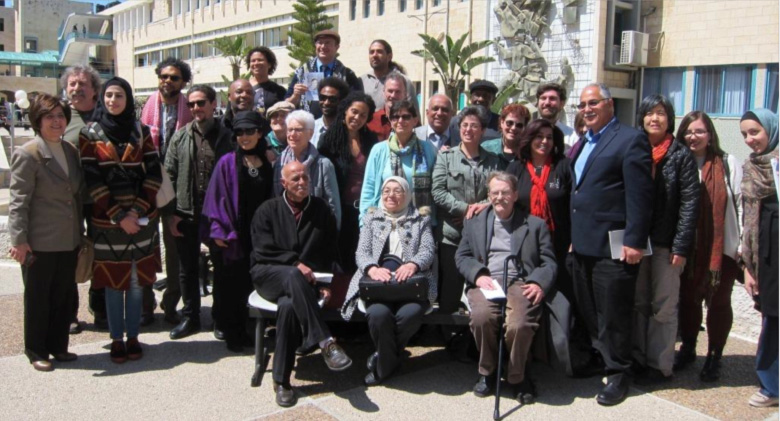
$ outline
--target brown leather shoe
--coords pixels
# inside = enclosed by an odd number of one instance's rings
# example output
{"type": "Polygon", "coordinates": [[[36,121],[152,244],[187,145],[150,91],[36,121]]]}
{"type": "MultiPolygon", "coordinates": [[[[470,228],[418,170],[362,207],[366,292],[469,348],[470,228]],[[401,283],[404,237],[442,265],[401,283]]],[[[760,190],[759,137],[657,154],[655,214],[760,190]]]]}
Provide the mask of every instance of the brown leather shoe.
{"type": "Polygon", "coordinates": [[[53,356],[57,362],[69,362],[77,360],[78,356],[74,353],[66,352],[64,353],[58,354],[54,354],[53,356]]]}
{"type": "Polygon", "coordinates": [[[49,372],[53,370],[53,366],[52,366],[51,362],[50,362],[46,360],[40,360],[32,362],[32,366],[33,366],[35,370],[43,372],[49,372]]]}

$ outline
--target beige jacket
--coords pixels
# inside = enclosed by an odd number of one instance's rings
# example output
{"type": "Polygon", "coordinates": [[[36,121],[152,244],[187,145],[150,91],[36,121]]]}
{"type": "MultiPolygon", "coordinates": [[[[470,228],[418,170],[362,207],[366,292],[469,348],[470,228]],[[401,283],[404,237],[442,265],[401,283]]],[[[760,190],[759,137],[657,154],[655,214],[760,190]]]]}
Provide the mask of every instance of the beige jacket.
{"type": "Polygon", "coordinates": [[[11,171],[9,215],[8,225],[12,245],[16,246],[27,243],[35,251],[49,252],[74,250],[80,243],[81,223],[81,193],[83,178],[77,148],[68,142],[61,142],[70,168],[67,175],[52,156],[51,149],[41,137],[37,136],[14,151],[11,161],[11,171]]]}

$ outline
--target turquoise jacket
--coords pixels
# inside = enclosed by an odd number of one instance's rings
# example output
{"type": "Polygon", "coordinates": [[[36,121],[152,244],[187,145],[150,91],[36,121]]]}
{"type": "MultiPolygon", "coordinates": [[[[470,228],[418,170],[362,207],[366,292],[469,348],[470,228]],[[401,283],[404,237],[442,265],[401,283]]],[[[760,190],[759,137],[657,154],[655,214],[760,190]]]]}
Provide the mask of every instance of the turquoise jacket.
{"type": "MultiPolygon", "coordinates": [[[[392,176],[390,165],[390,153],[388,141],[383,141],[374,145],[367,160],[359,207],[361,226],[364,217],[368,209],[372,207],[379,207],[381,196],[381,191],[382,185],[385,179],[392,176]]],[[[432,143],[425,141],[420,141],[428,166],[427,173],[432,175],[437,156],[437,151],[435,147],[432,143]]],[[[413,172],[412,163],[413,155],[409,154],[401,157],[401,162],[404,172],[405,177],[410,186],[413,186],[412,180],[413,172]]],[[[436,227],[435,209],[431,209],[431,217],[432,225],[436,227]]]]}

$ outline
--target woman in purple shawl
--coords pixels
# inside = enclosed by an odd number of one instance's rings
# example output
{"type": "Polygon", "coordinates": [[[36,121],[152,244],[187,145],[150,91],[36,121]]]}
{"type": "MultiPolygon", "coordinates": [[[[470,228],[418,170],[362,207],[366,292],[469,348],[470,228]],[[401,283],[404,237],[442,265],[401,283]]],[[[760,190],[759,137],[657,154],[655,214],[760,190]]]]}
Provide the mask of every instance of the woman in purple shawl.
{"type": "Polygon", "coordinates": [[[243,352],[243,346],[252,346],[245,328],[248,316],[246,302],[253,288],[249,274],[249,257],[252,248],[250,231],[251,221],[257,208],[267,199],[272,197],[273,170],[265,155],[267,145],[263,136],[267,123],[259,114],[253,111],[238,112],[234,117],[233,131],[237,145],[236,151],[227,154],[220,159],[215,168],[206,193],[203,208],[204,223],[201,234],[203,242],[209,245],[215,271],[214,294],[214,305],[221,310],[215,316],[215,321],[224,331],[227,348],[234,352],[243,352]]]}

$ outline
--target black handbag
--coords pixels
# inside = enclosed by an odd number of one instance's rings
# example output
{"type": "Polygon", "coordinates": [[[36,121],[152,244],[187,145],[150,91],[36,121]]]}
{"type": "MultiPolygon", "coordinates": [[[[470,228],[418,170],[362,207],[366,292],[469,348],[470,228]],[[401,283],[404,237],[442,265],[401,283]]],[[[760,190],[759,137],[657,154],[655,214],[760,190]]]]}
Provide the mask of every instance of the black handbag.
{"type": "MultiPolygon", "coordinates": [[[[364,276],[359,282],[359,297],[367,303],[378,302],[394,303],[420,301],[427,301],[429,289],[428,278],[418,271],[417,273],[402,283],[399,283],[393,275],[390,281],[386,283],[374,280],[368,276],[364,276]]],[[[380,262],[380,266],[388,269],[393,272],[404,263],[397,256],[389,255],[383,258],[380,262]]]]}

